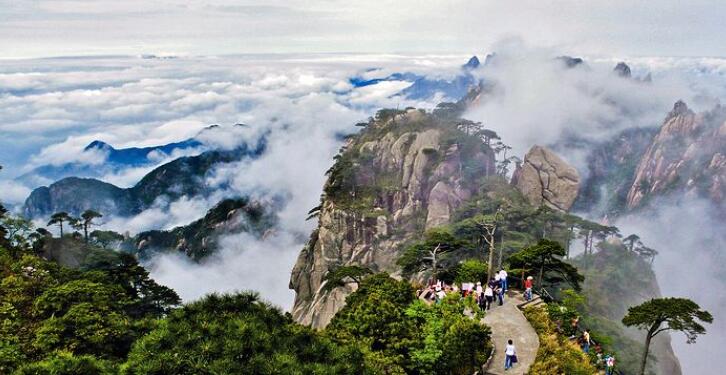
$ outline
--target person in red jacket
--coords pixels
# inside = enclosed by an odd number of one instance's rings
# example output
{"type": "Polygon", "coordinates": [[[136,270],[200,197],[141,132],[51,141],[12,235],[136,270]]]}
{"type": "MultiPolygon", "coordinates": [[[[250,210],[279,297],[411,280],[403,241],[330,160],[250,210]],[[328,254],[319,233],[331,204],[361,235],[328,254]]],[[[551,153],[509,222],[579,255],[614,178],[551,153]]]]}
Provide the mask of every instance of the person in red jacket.
{"type": "Polygon", "coordinates": [[[528,276],[525,281],[524,283],[525,291],[525,297],[526,301],[528,301],[532,299],[532,294],[533,280],[532,276],[528,276]]]}

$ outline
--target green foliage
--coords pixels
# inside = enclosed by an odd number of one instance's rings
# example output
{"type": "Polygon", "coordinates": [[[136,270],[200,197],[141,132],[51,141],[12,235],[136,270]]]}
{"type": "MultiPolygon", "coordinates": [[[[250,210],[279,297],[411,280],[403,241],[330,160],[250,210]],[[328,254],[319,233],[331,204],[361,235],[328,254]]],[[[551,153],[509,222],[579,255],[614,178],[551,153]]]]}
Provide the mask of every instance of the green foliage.
{"type": "Polygon", "coordinates": [[[512,268],[526,270],[526,272],[533,272],[539,275],[538,285],[542,286],[543,284],[551,285],[565,282],[569,284],[576,290],[580,290],[580,283],[585,279],[574,266],[560,259],[566,254],[565,250],[558,242],[542,239],[536,245],[528,247],[513,255],[507,260],[512,268]]]}
{"type": "Polygon", "coordinates": [[[93,242],[95,244],[104,248],[110,248],[114,247],[119,244],[124,240],[124,236],[114,231],[108,230],[95,230],[90,233],[90,238],[93,242]]]}
{"type": "Polygon", "coordinates": [[[474,250],[474,246],[469,242],[465,241],[454,235],[450,228],[443,227],[438,227],[430,230],[425,233],[424,240],[413,244],[408,247],[397,261],[398,265],[402,267],[402,271],[404,275],[411,275],[418,272],[426,270],[430,270],[436,278],[439,271],[449,269],[456,266],[461,256],[466,253],[470,253],[474,250]]]}
{"type": "Polygon", "coordinates": [[[357,291],[346,297],[346,305],[335,315],[326,331],[332,338],[344,343],[363,342],[364,346],[374,351],[381,351],[391,356],[405,355],[410,344],[415,338],[416,334],[412,320],[406,318],[406,307],[415,300],[414,290],[408,282],[394,280],[386,274],[377,274],[365,279],[360,285],[357,291]]]}
{"type": "Polygon", "coordinates": [[[147,278],[145,286],[166,290],[166,298],[172,293],[174,298],[163,299],[157,294],[136,295],[129,292],[128,285],[138,285],[141,279],[133,279],[126,270],[129,266],[138,264],[129,260],[125,265],[110,263],[105,271],[82,271],[69,269],[25,252],[11,252],[0,248],[0,355],[0,373],[10,373],[25,364],[24,373],[51,371],[78,371],[82,368],[90,368],[93,358],[103,358],[118,362],[124,358],[132,342],[147,331],[148,321],[158,318],[170,307],[170,303],[179,303],[178,295],[147,278]],[[55,356],[56,351],[71,354],[55,356]]]}
{"type": "Polygon", "coordinates": [[[150,333],[135,343],[126,363],[122,367],[122,374],[352,374],[359,373],[364,364],[362,354],[353,348],[333,344],[330,340],[310,329],[294,323],[288,315],[284,315],[277,309],[261,301],[255,293],[246,293],[219,295],[213,294],[173,312],[150,333]]]}
{"type": "Polygon", "coordinates": [[[709,312],[700,309],[699,305],[687,298],[655,298],[636,306],[628,308],[628,313],[621,319],[624,325],[647,330],[644,349],[639,374],[645,374],[649,349],[652,338],[662,332],[669,331],[679,331],[685,334],[688,343],[694,343],[698,335],[706,334],[706,330],[700,322],[711,323],[714,319],[709,312]]]}
{"type": "Polygon", "coordinates": [[[699,305],[689,299],[668,297],[652,299],[640,305],[629,308],[627,314],[622,321],[626,326],[633,326],[642,329],[648,330],[648,335],[652,337],[663,331],[670,330],[684,332],[689,343],[695,342],[697,336],[706,333],[705,328],[699,322],[711,323],[713,319],[712,315],[708,312],[700,309],[699,305]]]}
{"type": "MultiPolygon", "coordinates": [[[[655,275],[647,262],[635,253],[628,250],[626,246],[615,243],[603,242],[597,246],[598,251],[587,260],[590,266],[585,272],[585,280],[582,291],[586,297],[584,310],[580,310],[581,325],[591,329],[593,334],[603,345],[606,352],[616,352],[618,368],[626,373],[635,373],[640,366],[640,356],[644,348],[640,336],[626,330],[620,321],[629,306],[643,302],[644,298],[657,295],[655,275]]],[[[585,262],[584,256],[579,256],[573,260],[573,264],[583,269],[585,262]]]]}
{"type": "Polygon", "coordinates": [[[487,360],[491,349],[489,328],[462,314],[467,306],[464,300],[457,295],[448,296],[441,303],[430,306],[415,298],[411,285],[407,282],[394,280],[385,274],[376,274],[363,280],[358,290],[347,297],[346,304],[335,316],[324,332],[338,342],[359,346],[366,357],[367,366],[377,373],[455,374],[471,374],[487,360]]]}
{"type": "Polygon", "coordinates": [[[407,315],[416,319],[422,333],[423,346],[414,348],[410,353],[411,359],[411,366],[415,373],[424,374],[472,374],[485,363],[491,353],[490,328],[481,324],[476,320],[464,316],[465,304],[463,298],[456,294],[452,294],[444,298],[441,303],[429,305],[419,300],[415,301],[407,310],[407,315]]]}
{"type": "Polygon", "coordinates": [[[324,280],[326,283],[324,287],[327,292],[335,288],[344,286],[351,281],[358,284],[366,277],[373,273],[369,268],[355,265],[351,265],[349,266],[341,266],[329,271],[325,274],[324,280]]]}
{"type": "Polygon", "coordinates": [[[98,359],[89,355],[84,355],[76,356],[69,352],[58,352],[41,361],[21,366],[13,375],[111,375],[117,373],[115,367],[110,362],[98,359]]]}
{"type": "Polygon", "coordinates": [[[579,347],[557,333],[555,326],[546,310],[542,308],[529,306],[524,311],[524,315],[535,330],[539,337],[540,345],[534,362],[530,368],[528,373],[542,375],[558,375],[562,374],[573,375],[591,375],[597,373],[597,371],[590,361],[587,355],[581,351],[579,347]]]}
{"type": "Polygon", "coordinates": [[[26,248],[30,247],[29,236],[33,231],[34,227],[33,223],[21,217],[3,214],[0,217],[0,227],[2,227],[4,232],[4,238],[7,239],[8,246],[12,248],[26,248]]]}
{"type": "Polygon", "coordinates": [[[47,225],[59,225],[60,235],[62,238],[64,234],[64,223],[68,223],[70,225],[74,220],[67,212],[61,211],[63,212],[58,212],[51,215],[50,219],[47,225]]]}
{"type": "Polygon", "coordinates": [[[483,283],[487,282],[487,263],[476,259],[469,259],[460,263],[455,270],[455,277],[454,281],[458,283],[467,282],[474,282],[479,281],[483,283]]]}

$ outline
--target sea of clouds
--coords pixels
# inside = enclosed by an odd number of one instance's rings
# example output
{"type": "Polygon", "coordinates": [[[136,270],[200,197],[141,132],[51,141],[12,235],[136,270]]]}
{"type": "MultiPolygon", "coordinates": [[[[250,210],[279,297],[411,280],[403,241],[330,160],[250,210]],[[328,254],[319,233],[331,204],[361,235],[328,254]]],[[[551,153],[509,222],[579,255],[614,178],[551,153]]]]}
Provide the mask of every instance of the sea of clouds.
{"type": "MultiPolygon", "coordinates": [[[[345,136],[358,131],[354,124],[365,120],[381,107],[433,107],[444,98],[439,95],[423,101],[412,101],[396,95],[411,83],[394,80],[355,89],[348,80],[351,76],[382,77],[394,72],[414,72],[437,78],[452,78],[469,56],[465,55],[272,55],[168,58],[108,57],[0,61],[0,166],[0,201],[20,205],[32,188],[12,179],[40,165],[73,162],[100,164],[105,156],[82,151],[92,140],[102,140],[117,148],[151,146],[180,141],[196,135],[210,124],[220,124],[222,131],[202,133],[207,147],[228,148],[266,138],[267,150],[259,157],[219,166],[207,177],[209,185],[220,189],[209,197],[186,197],[174,202],[161,201],[133,218],[106,217],[104,227],[134,233],[150,229],[167,229],[196,220],[223,197],[242,195],[261,201],[280,202],[277,229],[263,240],[241,233],[222,238],[223,250],[201,265],[176,255],[160,255],[148,264],[155,279],[176,289],[187,302],[212,291],[255,289],[266,299],[288,310],[295,295],[288,289],[289,271],[315,223],[304,219],[309,209],[317,205],[327,171],[345,136]]],[[[568,70],[553,60],[556,51],[529,48],[512,39],[496,46],[496,63],[476,73],[496,87],[490,96],[466,115],[497,131],[519,157],[533,144],[555,145],[558,152],[585,173],[582,144],[561,142],[565,138],[597,143],[629,127],[658,127],[677,99],[684,99],[695,110],[706,110],[726,97],[726,60],[710,58],[626,58],[636,78],[652,75],[652,83],[614,77],[612,68],[621,58],[586,57],[586,66],[568,70]]],[[[722,268],[703,273],[717,252],[700,252],[699,248],[724,246],[721,237],[698,234],[699,229],[718,233],[724,224],[709,218],[684,233],[683,238],[705,239],[699,242],[671,242],[673,227],[698,216],[702,206],[665,206],[655,220],[632,217],[618,223],[626,233],[639,232],[647,244],[661,251],[655,265],[664,295],[687,296],[716,311],[717,318],[726,316],[706,291],[722,268]],[[698,262],[688,257],[689,251],[699,252],[698,262]],[[679,274],[677,283],[670,275],[679,274]]],[[[161,155],[155,165],[121,170],[102,178],[123,188],[134,185],[147,171],[180,155],[161,155]]],[[[676,346],[686,369],[696,369],[708,351],[691,350],[676,346]]],[[[724,339],[713,330],[716,342],[724,339]]]]}
{"type": "Polygon", "coordinates": [[[153,146],[197,137],[205,146],[173,155],[160,155],[155,165],[127,168],[100,178],[123,188],[135,185],[148,171],[178,156],[197,153],[207,149],[231,149],[244,143],[255,144],[265,137],[266,149],[262,156],[219,166],[207,178],[206,184],[219,189],[207,197],[184,197],[176,201],[157,200],[152,207],[133,217],[104,217],[102,227],[132,234],[151,229],[168,229],[193,222],[224,197],[247,196],[260,201],[281,201],[278,229],[262,241],[243,234],[224,239],[224,251],[201,266],[175,256],[162,256],[149,263],[154,277],[175,288],[186,301],[214,290],[259,289],[263,297],[284,308],[290,308],[294,294],[286,287],[294,260],[315,223],[304,221],[308,210],[318,204],[325,173],[346,136],[360,129],[353,124],[365,120],[381,107],[432,107],[445,98],[436,94],[430,100],[414,101],[396,95],[411,82],[387,81],[376,85],[356,88],[349,81],[350,77],[381,78],[395,72],[412,72],[436,78],[454,77],[469,56],[340,55],[248,56],[164,58],[116,57],[0,61],[0,106],[9,110],[0,113],[0,149],[0,164],[5,167],[0,179],[1,199],[6,203],[20,205],[33,188],[12,179],[41,165],[61,165],[68,162],[102,165],[106,159],[103,152],[83,150],[91,141],[102,140],[116,148],[153,146]],[[201,131],[211,124],[221,124],[215,131],[201,131]]]}

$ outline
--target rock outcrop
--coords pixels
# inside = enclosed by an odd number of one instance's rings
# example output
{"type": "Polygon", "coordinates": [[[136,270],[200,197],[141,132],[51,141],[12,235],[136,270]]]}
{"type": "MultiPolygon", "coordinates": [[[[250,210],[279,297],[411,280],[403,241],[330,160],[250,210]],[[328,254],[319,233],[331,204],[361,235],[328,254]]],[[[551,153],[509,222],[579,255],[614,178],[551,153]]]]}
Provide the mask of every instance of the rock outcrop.
{"type": "Polygon", "coordinates": [[[665,196],[677,191],[687,196],[710,198],[725,213],[724,205],[726,194],[726,108],[719,106],[708,112],[696,114],[682,101],[678,101],[666,118],[663,125],[637,166],[632,184],[627,195],[627,207],[631,209],[645,206],[650,199],[660,196],[665,196]]]}
{"type": "Polygon", "coordinates": [[[637,165],[652,142],[659,129],[655,126],[645,128],[633,128],[624,130],[613,139],[593,146],[586,160],[587,164],[587,176],[581,184],[581,188],[572,210],[591,213],[595,217],[616,217],[626,212],[627,195],[631,186],[637,165]]]}
{"type": "Polygon", "coordinates": [[[416,110],[408,110],[385,114],[381,112],[359,135],[348,142],[330,170],[319,212],[319,225],[300,254],[292,272],[290,286],[297,293],[292,313],[297,322],[322,328],[343,305],[346,295],[353,290],[349,287],[325,291],[323,278],[331,268],[346,265],[359,265],[397,275],[399,271],[395,263],[405,242],[423,233],[426,229],[448,223],[453,212],[467,199],[478,191],[477,179],[495,173],[494,152],[478,138],[456,130],[456,119],[445,119],[416,110]]]}
{"type": "Polygon", "coordinates": [[[242,233],[246,233],[253,237],[261,238],[273,231],[277,220],[273,212],[274,204],[268,203],[264,204],[246,199],[225,199],[208,211],[205,216],[187,225],[176,227],[170,230],[154,230],[142,232],[127,241],[127,250],[135,254],[141,259],[147,259],[160,252],[175,252],[183,254],[196,261],[200,261],[206,257],[213,254],[223,246],[220,240],[225,236],[242,233]]]}
{"type": "Polygon", "coordinates": [[[522,164],[518,166],[513,175],[512,184],[526,197],[530,204],[537,207],[543,205],[562,211],[568,211],[577,197],[579,186],[580,178],[576,169],[567,163],[554,153],[546,148],[535,145],[527,153],[522,164]]]}
{"type": "Polygon", "coordinates": [[[631,78],[632,76],[631,70],[629,66],[624,62],[619,62],[615,67],[613,70],[614,73],[623,78],[631,78]]]}

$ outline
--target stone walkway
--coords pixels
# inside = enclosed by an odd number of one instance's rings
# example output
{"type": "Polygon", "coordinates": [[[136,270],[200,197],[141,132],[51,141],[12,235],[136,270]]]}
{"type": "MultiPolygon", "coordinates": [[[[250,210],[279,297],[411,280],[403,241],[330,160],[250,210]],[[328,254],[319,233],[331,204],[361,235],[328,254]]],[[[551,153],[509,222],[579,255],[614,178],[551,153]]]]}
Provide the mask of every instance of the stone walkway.
{"type": "Polygon", "coordinates": [[[508,374],[521,375],[526,374],[530,366],[534,362],[539,345],[538,336],[516,305],[525,302],[521,293],[510,291],[506,297],[503,306],[498,306],[495,301],[493,309],[487,311],[483,322],[492,328],[492,339],[495,349],[494,356],[485,374],[508,374]],[[505,372],[504,368],[505,356],[504,351],[508,339],[513,340],[517,353],[518,361],[513,368],[505,372]]]}

